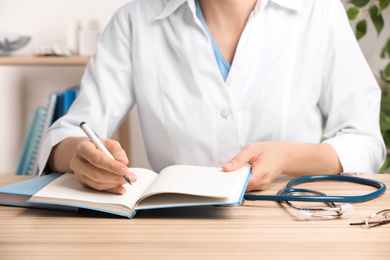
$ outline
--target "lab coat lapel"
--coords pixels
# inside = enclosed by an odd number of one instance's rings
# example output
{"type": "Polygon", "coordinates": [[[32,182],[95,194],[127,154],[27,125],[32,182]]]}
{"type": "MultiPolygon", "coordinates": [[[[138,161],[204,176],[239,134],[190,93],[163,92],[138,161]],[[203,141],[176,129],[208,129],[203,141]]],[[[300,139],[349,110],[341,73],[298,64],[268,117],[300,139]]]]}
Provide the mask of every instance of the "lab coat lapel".
{"type": "Polygon", "coordinates": [[[213,93],[216,94],[220,91],[226,91],[226,87],[225,82],[220,72],[212,46],[211,41],[205,29],[196,16],[195,22],[197,25],[196,29],[192,31],[192,39],[191,41],[193,45],[194,55],[198,68],[198,70],[204,86],[208,88],[209,90],[213,89],[218,92],[213,93]]]}

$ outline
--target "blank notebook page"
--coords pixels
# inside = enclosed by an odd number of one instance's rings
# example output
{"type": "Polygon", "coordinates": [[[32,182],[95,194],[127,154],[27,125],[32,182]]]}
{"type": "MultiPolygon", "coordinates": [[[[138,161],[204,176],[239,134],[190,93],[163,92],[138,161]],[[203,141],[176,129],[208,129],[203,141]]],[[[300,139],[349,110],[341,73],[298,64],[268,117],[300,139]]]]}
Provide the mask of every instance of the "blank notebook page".
{"type": "Polygon", "coordinates": [[[250,167],[244,167],[237,171],[233,172],[223,172],[221,168],[202,167],[196,166],[177,165],[166,168],[162,171],[156,179],[145,192],[145,195],[150,195],[158,193],[174,193],[191,194],[200,196],[204,196],[224,198],[228,198],[233,192],[237,192],[238,187],[241,191],[250,170],[250,167]]]}
{"type": "MultiPolygon", "coordinates": [[[[72,173],[65,174],[54,181],[34,195],[35,196],[51,198],[51,197],[76,201],[83,201],[113,204],[113,203],[126,205],[129,207],[133,208],[137,200],[157,175],[156,173],[145,169],[132,169],[132,172],[136,172],[137,177],[137,181],[130,185],[125,183],[126,193],[123,195],[117,195],[88,188],[83,187],[72,173]]],[[[68,204],[72,204],[69,200],[68,204]]]]}

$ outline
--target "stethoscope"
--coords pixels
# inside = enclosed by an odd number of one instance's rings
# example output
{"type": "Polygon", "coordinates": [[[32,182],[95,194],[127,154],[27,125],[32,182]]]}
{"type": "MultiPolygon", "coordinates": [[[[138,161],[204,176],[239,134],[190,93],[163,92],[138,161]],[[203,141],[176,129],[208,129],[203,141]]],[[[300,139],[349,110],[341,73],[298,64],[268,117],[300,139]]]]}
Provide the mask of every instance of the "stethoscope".
{"type": "Polygon", "coordinates": [[[379,181],[351,176],[337,175],[315,175],[313,176],[307,176],[298,178],[291,181],[287,184],[285,189],[281,190],[275,195],[254,195],[250,194],[244,195],[244,200],[265,200],[283,202],[292,207],[298,210],[297,218],[301,220],[306,220],[312,217],[317,218],[333,219],[340,218],[344,212],[349,212],[353,210],[353,206],[349,203],[359,203],[374,199],[380,196],[385,192],[386,188],[385,184],[379,181]],[[330,196],[318,191],[307,189],[292,188],[296,185],[309,182],[320,181],[330,181],[341,181],[360,184],[377,188],[378,189],[365,195],[351,196],[330,196]],[[319,207],[307,208],[299,207],[291,203],[290,201],[319,202],[325,203],[328,207],[319,207]],[[325,213],[329,212],[332,214],[318,214],[319,211],[325,213]],[[349,204],[343,204],[337,205],[336,202],[343,203],[347,203],[349,204]],[[302,194],[311,194],[309,195],[300,195],[302,194]]]}

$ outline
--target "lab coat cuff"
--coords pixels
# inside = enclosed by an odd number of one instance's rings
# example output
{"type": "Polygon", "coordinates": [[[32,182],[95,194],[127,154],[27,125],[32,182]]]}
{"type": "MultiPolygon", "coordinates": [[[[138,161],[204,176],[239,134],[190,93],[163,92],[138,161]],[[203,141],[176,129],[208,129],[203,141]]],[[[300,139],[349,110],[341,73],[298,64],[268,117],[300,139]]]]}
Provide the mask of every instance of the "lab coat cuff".
{"type": "Polygon", "coordinates": [[[76,137],[80,137],[85,136],[79,131],[70,132],[69,130],[65,132],[60,129],[52,129],[54,130],[49,130],[45,136],[42,142],[39,156],[38,167],[38,176],[40,176],[46,173],[45,170],[47,168],[48,162],[49,157],[51,153],[53,147],[66,138],[72,136],[76,137]]]}
{"type": "Polygon", "coordinates": [[[377,173],[379,170],[381,165],[383,165],[385,158],[382,145],[380,141],[370,136],[357,135],[351,134],[341,134],[326,140],[322,143],[327,143],[331,145],[335,150],[345,173],[355,172],[368,174],[377,173]]]}

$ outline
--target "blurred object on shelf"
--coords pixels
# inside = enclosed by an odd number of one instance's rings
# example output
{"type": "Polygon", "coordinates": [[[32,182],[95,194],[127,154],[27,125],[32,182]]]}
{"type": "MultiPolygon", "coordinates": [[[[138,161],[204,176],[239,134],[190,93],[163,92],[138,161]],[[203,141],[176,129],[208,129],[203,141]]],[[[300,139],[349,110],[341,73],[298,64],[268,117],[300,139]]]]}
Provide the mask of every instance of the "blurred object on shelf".
{"type": "Polygon", "coordinates": [[[72,20],[68,22],[66,40],[68,49],[72,52],[73,55],[78,55],[79,51],[79,39],[80,21],[78,20],[72,20]]]}
{"type": "Polygon", "coordinates": [[[0,56],[7,56],[11,54],[11,52],[16,51],[24,47],[30,42],[31,38],[30,36],[16,35],[18,34],[8,33],[1,33],[0,31],[0,56]]]}
{"type": "Polygon", "coordinates": [[[91,20],[85,19],[87,20],[82,20],[80,24],[79,37],[79,42],[78,51],[80,56],[91,56],[95,53],[96,49],[96,46],[100,35],[99,30],[99,21],[97,20],[91,20]]]}
{"type": "Polygon", "coordinates": [[[72,56],[72,53],[67,47],[61,46],[57,44],[53,44],[51,45],[35,45],[34,48],[34,56],[64,56],[68,57],[72,56]]]}

